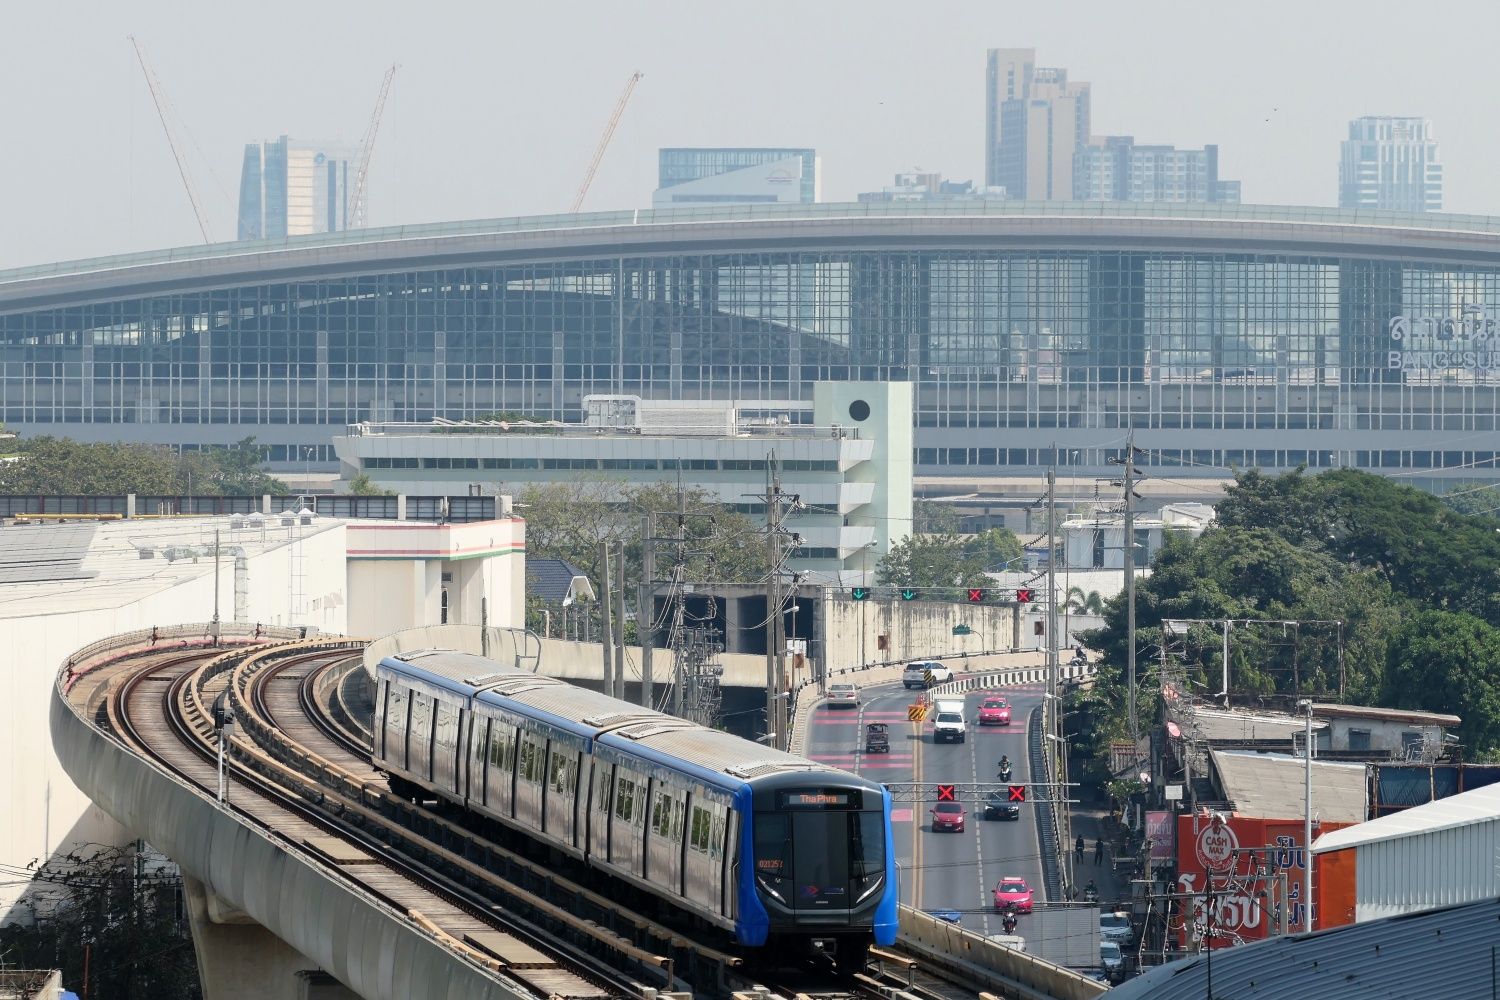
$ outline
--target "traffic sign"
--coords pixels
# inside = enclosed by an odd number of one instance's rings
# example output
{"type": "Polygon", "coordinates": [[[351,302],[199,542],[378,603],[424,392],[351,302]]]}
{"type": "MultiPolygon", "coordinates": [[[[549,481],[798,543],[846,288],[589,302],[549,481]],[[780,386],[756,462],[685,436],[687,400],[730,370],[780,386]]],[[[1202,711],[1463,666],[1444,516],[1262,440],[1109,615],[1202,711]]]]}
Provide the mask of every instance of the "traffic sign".
{"type": "Polygon", "coordinates": [[[908,717],[910,722],[924,722],[927,708],[924,704],[914,704],[909,706],[908,711],[908,717]]]}
{"type": "Polygon", "coordinates": [[[952,634],[956,636],[972,635],[972,629],[967,623],[960,623],[952,626],[952,634]]]}
{"type": "Polygon", "coordinates": [[[951,784],[941,784],[937,786],[937,801],[956,801],[955,786],[951,784]]]}
{"type": "Polygon", "coordinates": [[[930,688],[934,682],[934,675],[931,669],[924,669],[924,683],[930,688]]]}
{"type": "Polygon", "coordinates": [[[1008,801],[1014,803],[1024,803],[1026,800],[1026,785],[1009,785],[1008,790],[1009,796],[1008,801]]]}

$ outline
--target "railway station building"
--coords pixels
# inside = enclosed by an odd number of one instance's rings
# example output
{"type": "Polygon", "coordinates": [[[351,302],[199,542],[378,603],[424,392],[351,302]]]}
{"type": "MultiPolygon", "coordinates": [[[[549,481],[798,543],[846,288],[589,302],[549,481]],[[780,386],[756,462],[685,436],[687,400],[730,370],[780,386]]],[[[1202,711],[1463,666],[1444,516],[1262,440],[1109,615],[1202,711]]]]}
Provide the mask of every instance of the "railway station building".
{"type": "Polygon", "coordinates": [[[298,236],[37,266],[0,274],[0,420],[21,433],[151,441],[189,449],[254,436],[279,470],[336,466],[333,439],[358,422],[466,420],[502,411],[575,422],[591,394],[667,400],[808,401],[822,382],[908,382],[913,389],[913,459],[916,476],[1032,480],[1055,459],[1063,479],[1103,477],[1132,430],[1148,470],[1179,479],[1224,478],[1231,468],[1357,467],[1431,488],[1495,479],[1500,385],[1500,218],[1236,204],[981,202],[721,205],[463,222],[298,236]]]}

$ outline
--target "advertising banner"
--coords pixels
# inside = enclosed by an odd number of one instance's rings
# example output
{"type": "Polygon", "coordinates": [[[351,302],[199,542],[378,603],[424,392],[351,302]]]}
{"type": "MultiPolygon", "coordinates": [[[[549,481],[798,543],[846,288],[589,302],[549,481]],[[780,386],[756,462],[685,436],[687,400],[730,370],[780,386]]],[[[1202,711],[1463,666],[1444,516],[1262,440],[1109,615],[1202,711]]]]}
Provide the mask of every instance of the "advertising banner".
{"type": "MultiPolygon", "coordinates": [[[[1169,926],[1181,950],[1196,951],[1204,947],[1223,948],[1267,937],[1274,933],[1282,905],[1287,907],[1287,928],[1300,930],[1303,922],[1302,876],[1307,862],[1302,819],[1268,819],[1199,814],[1177,816],[1177,881],[1169,926]],[[1287,872],[1286,900],[1280,900],[1278,872],[1287,872]]],[[[1314,837],[1349,825],[1340,823],[1314,824],[1314,837]]]]}

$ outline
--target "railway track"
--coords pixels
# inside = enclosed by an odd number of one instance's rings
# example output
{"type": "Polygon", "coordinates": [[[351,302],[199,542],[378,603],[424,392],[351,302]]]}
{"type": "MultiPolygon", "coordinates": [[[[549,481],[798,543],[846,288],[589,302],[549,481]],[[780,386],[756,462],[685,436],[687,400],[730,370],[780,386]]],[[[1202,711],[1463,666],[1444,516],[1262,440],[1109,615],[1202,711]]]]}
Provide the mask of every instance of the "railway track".
{"type": "Polygon", "coordinates": [[[746,969],[739,957],[698,942],[506,847],[437,808],[396,798],[369,762],[369,727],[348,704],[345,678],[359,667],[358,642],[318,641],[159,656],[129,674],[100,708],[99,719],[126,741],[212,794],[215,788],[217,741],[212,705],[225,691],[239,730],[228,746],[235,777],[228,806],[246,820],[281,837],[343,873],[383,869],[373,894],[421,924],[461,957],[513,977],[534,995],[568,997],[644,997],[650,991],[773,998],[877,997],[898,1000],[952,1000],[975,997],[978,991],[944,981],[900,949],[876,949],[866,971],[852,978],[837,978],[829,968],[746,969]],[[425,893],[427,900],[413,906],[412,891],[425,893]]]}
{"type": "MultiPolygon", "coordinates": [[[[522,992],[541,997],[599,998],[640,995],[640,985],[603,963],[560,952],[549,938],[501,917],[488,902],[442,880],[374,839],[355,838],[297,792],[266,776],[263,769],[243,767],[245,748],[238,738],[228,805],[239,817],[349,877],[363,889],[419,924],[457,954],[509,980],[522,992]]],[[[236,650],[206,659],[205,651],[169,656],[128,673],[105,700],[104,715],[120,739],[211,794],[216,791],[216,731],[202,695],[223,688],[208,681],[233,678],[221,667],[255,656],[258,650],[236,650]]],[[[328,654],[311,650],[289,655],[286,665],[314,666],[328,654]]]]}

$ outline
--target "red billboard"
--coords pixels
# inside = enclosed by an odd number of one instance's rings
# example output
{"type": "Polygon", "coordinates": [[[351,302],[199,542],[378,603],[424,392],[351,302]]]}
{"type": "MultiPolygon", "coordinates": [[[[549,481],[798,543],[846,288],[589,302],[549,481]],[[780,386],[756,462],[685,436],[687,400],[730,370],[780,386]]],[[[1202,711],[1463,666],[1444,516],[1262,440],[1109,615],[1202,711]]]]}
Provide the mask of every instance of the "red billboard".
{"type": "MultiPolygon", "coordinates": [[[[1306,863],[1303,821],[1200,814],[1178,816],[1177,880],[1169,925],[1180,949],[1193,952],[1203,947],[1222,948],[1264,938],[1274,933],[1282,906],[1287,908],[1287,930],[1301,931],[1303,918],[1302,877],[1306,863]],[[1287,872],[1286,900],[1281,899],[1278,872],[1287,872]]],[[[1324,823],[1314,825],[1315,837],[1350,824],[1324,823]]]]}

